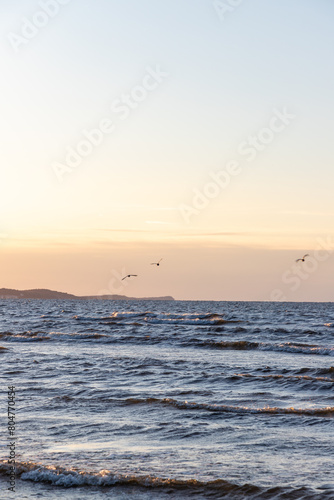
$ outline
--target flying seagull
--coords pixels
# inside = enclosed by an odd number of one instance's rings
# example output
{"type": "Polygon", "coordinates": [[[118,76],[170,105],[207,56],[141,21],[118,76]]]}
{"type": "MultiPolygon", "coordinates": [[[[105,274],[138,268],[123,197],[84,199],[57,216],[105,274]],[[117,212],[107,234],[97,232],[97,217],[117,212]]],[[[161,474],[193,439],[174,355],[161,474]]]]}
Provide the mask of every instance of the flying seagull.
{"type": "Polygon", "coordinates": [[[122,278],[122,280],[123,280],[129,277],[135,277],[138,275],[133,274],[129,274],[122,278]]]}
{"type": "Polygon", "coordinates": [[[151,263],[151,265],[155,265],[159,266],[162,259],[162,258],[157,262],[151,263]]]}
{"type": "Polygon", "coordinates": [[[296,262],[300,261],[304,262],[305,261],[305,257],[309,256],[309,254],[305,254],[302,258],[297,259],[296,262]]]}

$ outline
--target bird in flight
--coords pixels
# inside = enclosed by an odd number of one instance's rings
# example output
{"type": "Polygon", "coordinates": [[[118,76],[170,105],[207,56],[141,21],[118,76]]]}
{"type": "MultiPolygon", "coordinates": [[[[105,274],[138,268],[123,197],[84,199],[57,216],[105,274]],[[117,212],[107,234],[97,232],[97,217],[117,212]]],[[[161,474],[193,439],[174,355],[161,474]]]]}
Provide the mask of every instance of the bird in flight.
{"type": "Polygon", "coordinates": [[[305,254],[302,258],[297,259],[296,262],[300,261],[304,262],[306,257],[310,255],[309,254],[305,254]]]}
{"type": "Polygon", "coordinates": [[[157,262],[151,263],[151,265],[154,265],[159,266],[162,259],[162,258],[157,262]]]}
{"type": "Polygon", "coordinates": [[[137,277],[137,275],[133,274],[129,274],[122,278],[122,280],[123,280],[129,277],[137,277]]]}

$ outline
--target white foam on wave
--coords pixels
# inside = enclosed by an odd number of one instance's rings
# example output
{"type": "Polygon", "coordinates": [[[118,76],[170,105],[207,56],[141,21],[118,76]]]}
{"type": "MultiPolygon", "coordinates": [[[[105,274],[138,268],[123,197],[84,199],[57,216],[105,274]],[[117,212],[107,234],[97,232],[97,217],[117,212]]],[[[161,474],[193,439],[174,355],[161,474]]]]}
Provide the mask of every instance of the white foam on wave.
{"type": "MultiPolygon", "coordinates": [[[[102,487],[118,485],[127,485],[147,487],[155,487],[192,488],[198,488],[203,487],[211,489],[242,489],[245,487],[236,485],[220,479],[213,480],[206,482],[195,479],[182,479],[158,477],[153,475],[141,475],[116,473],[109,470],[101,470],[98,472],[67,469],[62,467],[48,466],[31,462],[23,462],[15,464],[17,472],[21,480],[46,483],[66,488],[88,486],[102,487]]],[[[9,467],[5,460],[0,463],[0,472],[6,472],[9,467]]],[[[251,487],[258,490],[256,486],[251,487]]]]}
{"type": "Polygon", "coordinates": [[[114,312],[107,318],[101,318],[104,319],[110,319],[123,320],[136,318],[141,319],[145,322],[149,323],[162,324],[166,323],[169,324],[175,324],[179,323],[191,325],[192,324],[197,324],[210,325],[229,321],[224,319],[221,315],[210,313],[206,314],[186,313],[174,314],[176,313],[155,313],[150,311],[144,312],[122,311],[124,312],[114,312]]]}

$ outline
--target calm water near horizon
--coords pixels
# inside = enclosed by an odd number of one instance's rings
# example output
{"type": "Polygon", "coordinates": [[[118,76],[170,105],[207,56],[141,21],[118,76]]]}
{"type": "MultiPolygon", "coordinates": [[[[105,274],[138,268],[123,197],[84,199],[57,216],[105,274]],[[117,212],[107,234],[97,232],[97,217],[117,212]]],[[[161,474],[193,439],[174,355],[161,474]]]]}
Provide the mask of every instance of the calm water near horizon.
{"type": "Polygon", "coordinates": [[[1,404],[2,430],[0,473],[0,499],[137,499],[141,500],[198,498],[263,499],[334,499],[334,303],[207,302],[203,301],[110,301],[0,300],[0,355],[2,378],[1,404]],[[7,421],[8,387],[15,387],[15,433],[16,492],[9,491],[8,460],[9,455],[7,421]]]}

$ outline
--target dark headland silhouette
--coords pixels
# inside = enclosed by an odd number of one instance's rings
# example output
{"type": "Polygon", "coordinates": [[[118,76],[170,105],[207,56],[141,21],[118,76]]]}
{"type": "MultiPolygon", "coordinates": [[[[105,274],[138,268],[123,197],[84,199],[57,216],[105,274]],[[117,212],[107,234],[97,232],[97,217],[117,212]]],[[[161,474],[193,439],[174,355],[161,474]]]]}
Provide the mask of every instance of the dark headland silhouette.
{"type": "Polygon", "coordinates": [[[17,290],[14,289],[0,288],[0,299],[50,299],[54,300],[58,299],[63,300],[175,300],[172,296],[153,297],[128,297],[124,295],[119,295],[115,294],[111,295],[101,295],[81,296],[45,289],[17,290]]]}

